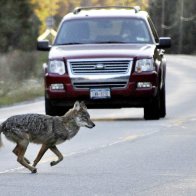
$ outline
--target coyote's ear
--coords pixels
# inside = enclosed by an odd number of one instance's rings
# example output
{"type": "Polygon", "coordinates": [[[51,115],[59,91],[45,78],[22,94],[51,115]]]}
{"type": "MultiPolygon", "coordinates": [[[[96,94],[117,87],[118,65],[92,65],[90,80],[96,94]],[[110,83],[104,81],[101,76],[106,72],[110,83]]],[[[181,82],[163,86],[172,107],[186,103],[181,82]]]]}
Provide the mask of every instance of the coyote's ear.
{"type": "Polygon", "coordinates": [[[80,105],[83,109],[87,110],[87,108],[83,100],[80,104],[80,105]]]}
{"type": "Polygon", "coordinates": [[[74,109],[78,111],[80,110],[80,105],[79,101],[76,101],[74,105],[74,109]]]}

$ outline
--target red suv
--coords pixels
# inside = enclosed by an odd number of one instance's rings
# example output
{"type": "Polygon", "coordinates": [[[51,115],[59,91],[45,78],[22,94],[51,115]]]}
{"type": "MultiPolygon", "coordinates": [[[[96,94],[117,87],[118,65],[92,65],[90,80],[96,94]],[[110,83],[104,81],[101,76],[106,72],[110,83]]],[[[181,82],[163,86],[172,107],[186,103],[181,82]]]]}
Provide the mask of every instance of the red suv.
{"type": "Polygon", "coordinates": [[[147,12],[141,11],[136,7],[120,7],[113,6],[109,7],[90,7],[76,8],[73,12],[68,14],[63,18],[58,30],[57,35],[52,45],[46,40],[38,41],[37,46],[38,50],[49,51],[49,56],[48,61],[45,67],[45,106],[46,114],[53,115],[63,115],[73,105],[76,100],[84,100],[88,108],[110,108],[133,107],[144,107],[144,119],[158,119],[166,116],[165,89],[166,61],[164,55],[164,48],[170,47],[172,40],[168,37],[158,37],[156,30],[147,12]]]}

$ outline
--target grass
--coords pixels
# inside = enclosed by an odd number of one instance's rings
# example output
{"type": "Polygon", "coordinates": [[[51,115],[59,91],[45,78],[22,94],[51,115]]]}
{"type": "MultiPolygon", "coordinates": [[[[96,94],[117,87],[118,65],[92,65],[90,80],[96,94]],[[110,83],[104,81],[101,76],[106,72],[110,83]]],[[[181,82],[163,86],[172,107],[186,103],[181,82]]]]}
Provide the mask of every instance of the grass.
{"type": "Polygon", "coordinates": [[[39,90],[41,91],[37,90],[36,92],[28,92],[22,91],[20,94],[18,93],[12,96],[5,96],[1,97],[0,102],[0,107],[5,106],[11,105],[17,103],[25,101],[31,100],[38,97],[43,96],[43,91],[39,90]]]}
{"type": "Polygon", "coordinates": [[[47,53],[39,53],[35,51],[30,52],[18,51],[13,51],[6,54],[0,54],[0,107],[1,107],[21,102],[30,100],[44,95],[43,72],[42,64],[47,61],[47,53]]]}
{"type": "Polygon", "coordinates": [[[44,96],[44,89],[43,84],[41,81],[40,83],[32,87],[33,86],[24,87],[24,85],[21,85],[23,86],[17,88],[14,90],[9,91],[7,94],[3,95],[0,96],[0,107],[10,105],[21,102],[31,100],[38,97],[44,96]]]}

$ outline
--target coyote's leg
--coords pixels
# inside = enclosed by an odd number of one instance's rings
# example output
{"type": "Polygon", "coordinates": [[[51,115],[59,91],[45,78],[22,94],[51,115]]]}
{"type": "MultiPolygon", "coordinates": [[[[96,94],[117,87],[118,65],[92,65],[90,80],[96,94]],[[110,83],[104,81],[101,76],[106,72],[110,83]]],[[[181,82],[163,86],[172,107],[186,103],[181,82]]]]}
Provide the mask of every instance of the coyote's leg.
{"type": "Polygon", "coordinates": [[[18,157],[17,160],[20,164],[29,169],[32,173],[36,173],[37,171],[37,169],[36,168],[29,165],[24,159],[24,155],[26,151],[27,147],[29,143],[27,140],[23,140],[23,141],[19,143],[17,149],[18,153],[18,157]]]}
{"type": "MultiPolygon", "coordinates": [[[[17,144],[13,151],[13,152],[17,157],[18,155],[18,151],[19,153],[18,149],[19,151],[19,145],[17,144]]],[[[30,161],[26,158],[24,156],[24,160],[29,164],[30,164],[30,161]]]]}
{"type": "Polygon", "coordinates": [[[38,165],[37,164],[41,159],[45,153],[48,149],[48,146],[43,144],[35,160],[34,161],[33,167],[34,166],[38,165]]]}
{"type": "Polygon", "coordinates": [[[59,150],[58,150],[56,146],[52,146],[51,148],[50,146],[50,150],[56,155],[57,155],[58,159],[57,161],[53,161],[49,164],[52,166],[56,165],[57,164],[61,161],[63,160],[63,156],[59,150]]]}

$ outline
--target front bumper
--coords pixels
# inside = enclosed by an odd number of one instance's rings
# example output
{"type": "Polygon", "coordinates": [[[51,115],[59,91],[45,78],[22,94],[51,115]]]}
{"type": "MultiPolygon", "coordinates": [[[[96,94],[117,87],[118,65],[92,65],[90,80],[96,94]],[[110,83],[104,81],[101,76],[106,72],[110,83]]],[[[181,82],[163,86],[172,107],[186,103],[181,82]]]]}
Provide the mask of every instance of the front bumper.
{"type": "Polygon", "coordinates": [[[149,103],[152,99],[156,96],[158,87],[158,74],[154,71],[155,72],[144,73],[140,74],[132,73],[128,81],[126,88],[111,88],[111,99],[99,99],[94,100],[90,99],[90,89],[78,89],[74,88],[71,80],[68,75],[60,76],[53,74],[47,74],[45,77],[45,86],[46,98],[51,101],[51,104],[55,106],[65,107],[69,107],[73,106],[73,105],[76,100],[81,101],[79,100],[85,101],[86,105],[90,108],[110,108],[133,107],[142,107],[149,103]],[[52,90],[50,85],[56,83],[60,83],[64,85],[64,90],[52,90]],[[137,88],[137,82],[151,82],[151,87],[147,88],[137,88]]]}

